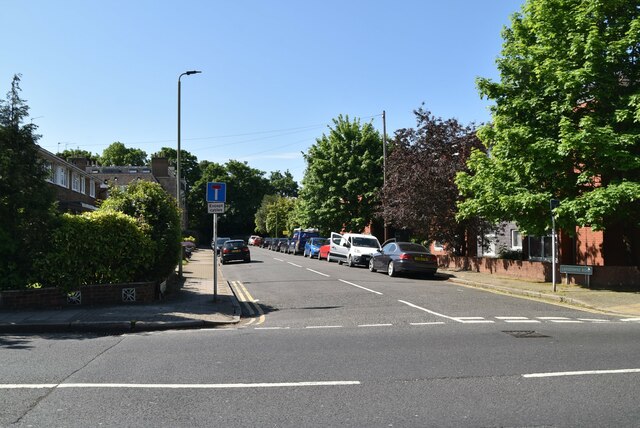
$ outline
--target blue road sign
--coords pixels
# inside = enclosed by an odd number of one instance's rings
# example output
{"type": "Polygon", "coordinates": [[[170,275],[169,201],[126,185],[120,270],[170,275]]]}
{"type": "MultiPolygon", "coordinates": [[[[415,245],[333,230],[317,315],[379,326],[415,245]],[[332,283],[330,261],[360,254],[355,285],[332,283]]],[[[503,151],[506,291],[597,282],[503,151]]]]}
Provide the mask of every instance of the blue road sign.
{"type": "Polygon", "coordinates": [[[208,202],[226,202],[226,183],[207,182],[206,201],[208,202]]]}

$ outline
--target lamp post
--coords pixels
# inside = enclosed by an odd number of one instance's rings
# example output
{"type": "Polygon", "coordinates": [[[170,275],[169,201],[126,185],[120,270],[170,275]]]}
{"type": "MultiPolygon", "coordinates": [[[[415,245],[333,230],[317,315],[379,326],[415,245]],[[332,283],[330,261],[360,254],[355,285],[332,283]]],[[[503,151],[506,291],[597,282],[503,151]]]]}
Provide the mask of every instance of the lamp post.
{"type": "MultiPolygon", "coordinates": [[[[177,148],[176,171],[176,178],[177,182],[176,187],[176,195],[180,221],[180,229],[182,234],[183,220],[183,216],[181,200],[181,77],[187,75],[201,73],[201,71],[191,70],[192,71],[187,71],[179,75],[178,82],[178,113],[177,136],[177,148]]],[[[179,263],[179,276],[181,279],[183,275],[182,266],[182,255],[183,249],[181,244],[180,248],[179,263]]]]}

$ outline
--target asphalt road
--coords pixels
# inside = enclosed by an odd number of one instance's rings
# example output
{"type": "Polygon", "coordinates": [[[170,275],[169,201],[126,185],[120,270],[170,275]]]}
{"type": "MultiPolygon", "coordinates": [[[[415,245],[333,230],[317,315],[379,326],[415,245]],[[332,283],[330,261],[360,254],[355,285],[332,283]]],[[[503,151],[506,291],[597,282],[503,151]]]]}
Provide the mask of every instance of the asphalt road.
{"type": "Polygon", "coordinates": [[[275,426],[369,426],[483,426],[638,426],[640,411],[636,401],[640,393],[640,324],[621,322],[614,318],[458,286],[445,281],[389,277],[360,268],[351,268],[252,248],[252,264],[226,264],[225,275],[241,297],[245,317],[239,326],[220,329],[174,331],[105,337],[84,335],[12,336],[0,338],[0,426],[275,426]]]}

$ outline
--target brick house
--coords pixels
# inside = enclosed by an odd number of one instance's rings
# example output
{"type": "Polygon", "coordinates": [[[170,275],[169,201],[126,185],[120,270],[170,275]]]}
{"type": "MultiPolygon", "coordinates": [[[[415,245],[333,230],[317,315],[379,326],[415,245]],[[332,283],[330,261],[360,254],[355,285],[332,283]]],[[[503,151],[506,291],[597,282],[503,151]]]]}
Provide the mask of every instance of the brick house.
{"type": "Polygon", "coordinates": [[[55,189],[56,197],[59,209],[64,212],[79,213],[96,210],[102,183],[97,179],[86,172],[83,168],[66,161],[39,146],[39,154],[44,161],[45,168],[49,171],[49,175],[46,180],[55,189]]]}

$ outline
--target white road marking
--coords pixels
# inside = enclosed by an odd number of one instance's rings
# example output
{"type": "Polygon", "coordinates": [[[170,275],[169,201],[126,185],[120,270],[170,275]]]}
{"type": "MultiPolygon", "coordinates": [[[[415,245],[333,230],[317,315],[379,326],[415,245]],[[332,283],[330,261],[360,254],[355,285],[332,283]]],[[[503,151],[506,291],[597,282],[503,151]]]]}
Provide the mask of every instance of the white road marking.
{"type": "Polygon", "coordinates": [[[565,317],[564,317],[547,316],[543,317],[537,317],[538,319],[543,320],[569,320],[569,318],[565,317]]]}
{"type": "Polygon", "coordinates": [[[539,378],[550,377],[573,376],[587,375],[606,374],[613,374],[636,373],[640,373],[640,368],[633,369],[606,370],[575,371],[567,372],[531,373],[533,374],[523,374],[522,377],[527,378],[539,378]]]}
{"type": "Polygon", "coordinates": [[[307,268],[307,270],[312,272],[326,277],[330,277],[330,275],[320,272],[314,270],[309,268],[307,268]]]}
{"type": "Polygon", "coordinates": [[[284,260],[277,258],[272,258],[277,261],[284,262],[284,260]]]}
{"type": "Polygon", "coordinates": [[[256,327],[253,329],[258,330],[283,330],[290,329],[290,327],[256,327]]]}
{"type": "Polygon", "coordinates": [[[307,326],[304,328],[309,329],[315,329],[332,328],[341,328],[344,326],[338,325],[325,325],[323,326],[307,326]]]}
{"type": "Polygon", "coordinates": [[[588,322],[598,323],[602,323],[611,322],[611,320],[607,319],[598,319],[582,318],[578,318],[578,320],[588,322]]]}
{"type": "Polygon", "coordinates": [[[358,327],[379,327],[390,326],[394,325],[389,323],[387,324],[368,324],[358,325],[358,327]]]}
{"type": "Polygon", "coordinates": [[[238,388],[259,388],[282,387],[298,387],[321,386],[336,386],[359,385],[360,381],[312,381],[310,382],[293,382],[271,383],[204,384],[147,384],[125,383],[73,383],[51,384],[0,384],[0,389],[38,389],[47,388],[51,389],[56,388],[126,388],[149,389],[215,389],[238,388]]]}
{"type": "Polygon", "coordinates": [[[550,322],[555,323],[582,323],[582,321],[576,320],[572,320],[569,319],[565,320],[549,320],[550,322]]]}
{"type": "Polygon", "coordinates": [[[454,320],[463,323],[472,323],[476,324],[485,323],[494,323],[494,321],[493,320],[477,319],[467,319],[459,318],[454,320]]]}
{"type": "Polygon", "coordinates": [[[287,262],[287,263],[296,267],[297,267],[301,268],[302,266],[291,262],[287,262]]]}
{"type": "Polygon", "coordinates": [[[418,309],[436,316],[452,320],[457,322],[461,322],[458,319],[441,314],[427,309],[416,305],[406,301],[400,300],[398,300],[398,301],[407,305],[414,308],[418,309]]]}
{"type": "Polygon", "coordinates": [[[640,318],[624,318],[626,319],[621,319],[621,321],[625,322],[640,321],[640,318]]]}
{"type": "Polygon", "coordinates": [[[425,322],[415,323],[411,323],[409,324],[413,326],[428,325],[440,325],[445,324],[445,322],[439,321],[435,322],[425,322]]]}
{"type": "Polygon", "coordinates": [[[367,288],[350,282],[340,279],[339,280],[339,281],[353,286],[379,295],[383,295],[383,293],[373,290],[367,288]]]}
{"type": "Polygon", "coordinates": [[[504,322],[509,323],[540,323],[542,322],[538,320],[524,319],[522,320],[504,320],[504,322]]]}
{"type": "Polygon", "coordinates": [[[497,316],[494,318],[501,320],[528,320],[528,318],[527,317],[517,316],[497,316]]]}

